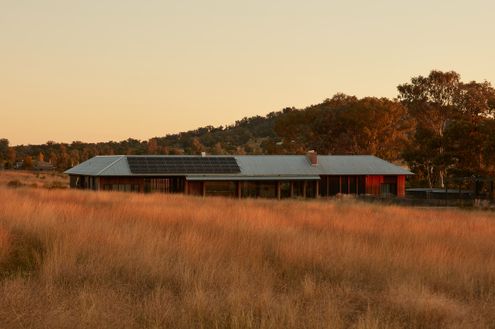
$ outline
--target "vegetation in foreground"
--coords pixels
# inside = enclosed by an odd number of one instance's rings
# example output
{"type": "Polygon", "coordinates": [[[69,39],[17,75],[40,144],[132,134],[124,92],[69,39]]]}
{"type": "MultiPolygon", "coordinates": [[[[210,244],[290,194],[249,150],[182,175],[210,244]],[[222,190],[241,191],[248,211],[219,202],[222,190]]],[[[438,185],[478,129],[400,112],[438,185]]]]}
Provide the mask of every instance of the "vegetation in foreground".
{"type": "Polygon", "coordinates": [[[495,215],[486,212],[419,209],[372,205],[343,201],[290,201],[242,200],[177,196],[106,193],[0,187],[0,328],[495,328],[495,215]]]}
{"type": "Polygon", "coordinates": [[[69,187],[69,182],[68,175],[56,172],[42,172],[18,170],[0,170],[0,187],[5,186],[12,188],[28,187],[33,188],[58,189],[64,189],[69,187]]]}

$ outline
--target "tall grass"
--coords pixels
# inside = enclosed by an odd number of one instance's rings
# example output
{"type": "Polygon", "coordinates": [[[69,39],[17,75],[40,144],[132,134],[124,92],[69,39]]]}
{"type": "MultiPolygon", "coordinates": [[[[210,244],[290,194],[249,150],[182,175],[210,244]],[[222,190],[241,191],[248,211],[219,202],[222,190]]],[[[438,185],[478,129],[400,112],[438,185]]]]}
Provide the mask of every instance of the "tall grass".
{"type": "Polygon", "coordinates": [[[0,328],[495,328],[495,217],[493,213],[471,211],[417,209],[323,200],[303,201],[236,200],[232,199],[55,190],[0,188],[0,328]]]}

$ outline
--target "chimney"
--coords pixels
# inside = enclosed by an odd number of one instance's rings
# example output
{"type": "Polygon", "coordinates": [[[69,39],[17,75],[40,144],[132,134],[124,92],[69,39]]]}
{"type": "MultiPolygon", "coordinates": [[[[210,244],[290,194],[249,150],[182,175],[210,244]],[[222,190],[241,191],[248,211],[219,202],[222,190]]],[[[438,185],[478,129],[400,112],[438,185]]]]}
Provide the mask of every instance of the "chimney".
{"type": "Polygon", "coordinates": [[[307,157],[312,166],[317,166],[318,162],[317,156],[317,152],[315,150],[311,150],[307,152],[307,157]]]}
{"type": "Polygon", "coordinates": [[[206,157],[206,152],[201,152],[201,157],[206,157]]]}

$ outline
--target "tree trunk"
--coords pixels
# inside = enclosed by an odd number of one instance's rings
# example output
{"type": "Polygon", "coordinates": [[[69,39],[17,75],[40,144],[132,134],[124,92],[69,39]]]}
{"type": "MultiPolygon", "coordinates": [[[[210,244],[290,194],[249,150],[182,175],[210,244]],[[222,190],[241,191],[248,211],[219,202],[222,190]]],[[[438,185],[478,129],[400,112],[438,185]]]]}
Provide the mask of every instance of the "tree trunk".
{"type": "Polygon", "coordinates": [[[434,186],[432,186],[431,174],[431,170],[430,165],[427,164],[426,167],[427,174],[427,178],[430,189],[434,186]]]}
{"type": "Polygon", "coordinates": [[[445,187],[444,180],[445,175],[445,171],[444,169],[440,169],[439,171],[440,187],[443,188],[445,187]]]}

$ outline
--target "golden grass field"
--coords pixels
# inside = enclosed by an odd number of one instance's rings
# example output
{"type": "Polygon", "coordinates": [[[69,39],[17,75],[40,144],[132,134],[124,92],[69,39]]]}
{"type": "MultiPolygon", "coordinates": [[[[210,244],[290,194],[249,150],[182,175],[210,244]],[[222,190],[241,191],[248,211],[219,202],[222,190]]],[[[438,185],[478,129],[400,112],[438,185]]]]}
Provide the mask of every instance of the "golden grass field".
{"type": "Polygon", "coordinates": [[[129,194],[114,192],[86,192],[70,190],[0,187],[0,328],[378,328],[495,328],[495,214],[490,212],[440,209],[435,210],[373,205],[349,201],[291,201],[245,200],[158,195],[129,194]]]}
{"type": "Polygon", "coordinates": [[[68,176],[62,173],[54,172],[37,172],[17,170],[8,170],[4,171],[0,171],[0,186],[28,187],[37,188],[69,188],[69,183],[68,176]]]}

